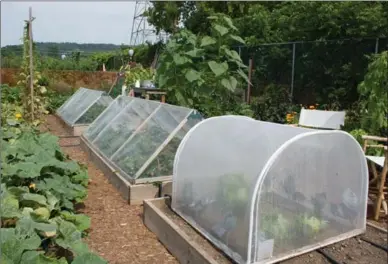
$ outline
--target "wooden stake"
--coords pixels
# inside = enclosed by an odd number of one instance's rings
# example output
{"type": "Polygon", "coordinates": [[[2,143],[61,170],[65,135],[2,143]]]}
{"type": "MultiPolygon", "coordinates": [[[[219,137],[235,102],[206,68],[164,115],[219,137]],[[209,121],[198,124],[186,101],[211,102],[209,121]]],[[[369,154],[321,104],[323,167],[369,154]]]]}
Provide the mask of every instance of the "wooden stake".
{"type": "Polygon", "coordinates": [[[34,121],[34,90],[33,83],[34,79],[33,74],[34,73],[33,66],[33,47],[32,28],[32,20],[33,22],[32,13],[32,7],[29,7],[29,48],[30,68],[30,89],[31,109],[31,121],[34,121]]]}

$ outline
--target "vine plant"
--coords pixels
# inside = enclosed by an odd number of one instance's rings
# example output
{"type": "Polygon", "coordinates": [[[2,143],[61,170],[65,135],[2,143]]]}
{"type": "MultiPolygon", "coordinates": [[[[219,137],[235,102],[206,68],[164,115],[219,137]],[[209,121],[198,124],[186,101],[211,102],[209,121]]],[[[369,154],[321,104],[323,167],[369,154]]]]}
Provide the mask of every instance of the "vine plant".
{"type": "Polygon", "coordinates": [[[230,48],[231,45],[237,43],[244,44],[244,40],[237,35],[237,29],[233,24],[231,19],[223,14],[217,14],[208,18],[211,22],[211,34],[204,36],[198,36],[186,29],[182,29],[171,38],[160,58],[160,64],[157,70],[157,75],[156,79],[159,87],[169,92],[169,98],[172,98],[177,104],[196,108],[201,111],[207,116],[212,115],[224,114],[228,112],[235,112],[237,108],[243,112],[248,109],[242,105],[242,96],[238,94],[243,86],[244,89],[249,80],[245,72],[247,67],[242,61],[238,53],[230,48]]]}
{"type": "Polygon", "coordinates": [[[358,88],[361,96],[365,98],[364,107],[367,110],[363,113],[362,120],[362,127],[370,133],[377,134],[383,134],[387,135],[388,123],[388,73],[388,51],[385,51],[380,54],[372,57],[372,60],[368,67],[368,71],[365,76],[363,82],[361,82],[358,88]]]}
{"type": "MultiPolygon", "coordinates": [[[[34,90],[34,96],[32,100],[30,93],[30,85],[29,87],[30,79],[30,56],[34,56],[34,49],[32,54],[30,54],[29,49],[30,40],[29,39],[29,23],[27,20],[24,28],[23,41],[23,62],[21,68],[20,79],[17,84],[19,86],[25,88],[22,94],[24,118],[32,122],[37,125],[41,119],[43,115],[49,113],[46,109],[46,100],[45,95],[47,91],[46,87],[40,84],[42,77],[41,73],[35,69],[34,73],[34,78],[33,82],[34,90]],[[34,109],[34,120],[32,120],[31,106],[33,103],[34,109]]],[[[35,68],[37,67],[38,60],[35,60],[34,63],[35,68]]]]}

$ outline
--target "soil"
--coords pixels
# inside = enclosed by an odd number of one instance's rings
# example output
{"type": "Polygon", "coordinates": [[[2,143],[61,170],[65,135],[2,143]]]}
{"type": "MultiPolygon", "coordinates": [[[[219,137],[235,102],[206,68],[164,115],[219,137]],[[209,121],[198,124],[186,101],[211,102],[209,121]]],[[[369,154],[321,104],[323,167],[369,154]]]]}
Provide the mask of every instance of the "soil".
{"type": "MultiPolygon", "coordinates": [[[[83,164],[87,165],[90,179],[88,189],[88,196],[80,212],[84,213],[91,217],[91,229],[85,241],[93,251],[105,259],[111,264],[134,264],[138,263],[153,264],[162,264],[167,263],[176,264],[178,262],[166,249],[158,240],[156,236],[144,226],[142,216],[143,208],[140,206],[129,205],[106,179],[101,171],[96,168],[88,159],[86,155],[79,146],[67,146],[72,145],[79,144],[79,138],[60,138],[60,143],[63,151],[73,159],[83,164]]],[[[55,116],[48,116],[45,125],[40,129],[43,131],[48,131],[58,136],[69,136],[63,126],[55,116]]]]}
{"type": "MultiPolygon", "coordinates": [[[[80,210],[90,216],[92,223],[90,231],[85,241],[91,249],[112,264],[143,263],[148,264],[179,263],[165,248],[158,240],[156,236],[144,226],[142,218],[143,206],[129,205],[106,179],[101,171],[88,161],[87,156],[78,145],[79,138],[60,138],[60,144],[64,152],[72,158],[87,166],[90,180],[88,197],[85,202],[85,207],[80,210]]],[[[371,227],[367,227],[367,232],[363,235],[328,246],[321,250],[336,259],[340,263],[345,264],[386,264],[388,260],[388,253],[359,239],[364,237],[386,247],[388,246],[388,234],[371,227]]],[[[166,207],[169,217],[186,233],[221,264],[232,263],[224,254],[216,249],[203,237],[182,219],[166,207]]],[[[330,263],[325,257],[316,251],[312,251],[303,255],[281,262],[285,264],[302,264],[306,263],[323,264],[330,263]]],[[[69,136],[59,121],[55,116],[48,116],[46,124],[42,127],[42,131],[49,131],[58,136],[69,136]]],[[[387,216],[378,223],[372,222],[387,230],[388,225],[387,216]]]]}

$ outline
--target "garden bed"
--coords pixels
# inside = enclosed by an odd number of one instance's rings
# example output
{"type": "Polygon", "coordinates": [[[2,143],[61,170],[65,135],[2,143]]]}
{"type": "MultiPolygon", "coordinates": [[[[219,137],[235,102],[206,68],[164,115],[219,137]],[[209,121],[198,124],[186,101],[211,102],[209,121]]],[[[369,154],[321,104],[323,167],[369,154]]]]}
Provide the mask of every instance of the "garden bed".
{"type": "MultiPolygon", "coordinates": [[[[167,204],[168,202],[167,198],[159,198],[150,200],[144,201],[144,221],[146,226],[157,235],[159,239],[174,256],[182,263],[233,263],[229,258],[216,248],[203,236],[184,220],[170,209],[167,204]]],[[[333,255],[338,262],[343,263],[367,263],[382,264],[387,262],[388,256],[386,252],[368,243],[361,240],[360,238],[365,237],[383,246],[387,244],[386,234],[368,226],[366,234],[360,236],[347,239],[325,247],[323,251],[333,255]]],[[[289,264],[294,263],[330,263],[325,257],[316,251],[312,251],[305,254],[280,262],[289,264]]]]}
{"type": "Polygon", "coordinates": [[[146,183],[134,184],[121,175],[121,173],[114,168],[98,153],[94,150],[85,138],[81,135],[80,141],[80,145],[83,151],[87,153],[89,159],[103,172],[105,176],[109,181],[120,193],[126,201],[130,204],[135,204],[139,205],[143,203],[143,200],[157,197],[162,196],[165,194],[172,194],[171,185],[172,183],[169,178],[165,178],[164,182],[163,179],[160,179],[161,182],[155,183],[146,183]]]}

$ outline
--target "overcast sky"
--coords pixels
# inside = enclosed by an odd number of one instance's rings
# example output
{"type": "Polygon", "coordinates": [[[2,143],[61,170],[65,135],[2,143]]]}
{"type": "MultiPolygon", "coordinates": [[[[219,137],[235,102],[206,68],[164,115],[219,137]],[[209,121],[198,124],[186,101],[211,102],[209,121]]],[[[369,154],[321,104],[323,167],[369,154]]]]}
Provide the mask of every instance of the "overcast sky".
{"type": "Polygon", "coordinates": [[[33,33],[34,41],[41,42],[66,42],[89,43],[96,43],[129,44],[135,5],[135,2],[72,2],[17,2],[1,2],[1,46],[20,44],[23,31],[24,20],[28,19],[29,6],[32,7],[33,16],[37,18],[33,21],[33,33]]]}

